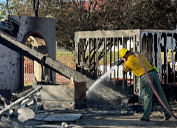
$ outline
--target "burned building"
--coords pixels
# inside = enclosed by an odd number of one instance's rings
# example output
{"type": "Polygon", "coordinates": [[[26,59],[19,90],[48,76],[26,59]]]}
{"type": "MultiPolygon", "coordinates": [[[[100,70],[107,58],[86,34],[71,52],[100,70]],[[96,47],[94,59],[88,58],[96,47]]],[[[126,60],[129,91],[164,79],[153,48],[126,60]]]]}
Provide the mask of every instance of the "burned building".
{"type": "MultiPolygon", "coordinates": [[[[7,17],[2,22],[1,20],[0,29],[1,36],[3,34],[9,37],[9,39],[17,41],[23,44],[27,43],[26,42],[29,38],[33,40],[34,44],[32,44],[32,49],[34,49],[41,53],[46,54],[48,54],[51,58],[55,59],[56,57],[56,47],[55,26],[55,19],[51,18],[32,17],[22,16],[14,16],[10,15],[7,17]],[[37,42],[36,40],[41,40],[37,42]]],[[[15,92],[22,89],[24,85],[24,65],[23,67],[24,61],[24,57],[20,52],[20,51],[16,49],[16,51],[12,50],[1,44],[0,49],[1,62],[0,66],[1,72],[0,80],[1,78],[0,87],[1,93],[5,94],[9,94],[5,91],[12,92],[10,93],[15,92]]],[[[40,62],[39,64],[34,61],[34,69],[35,67],[34,73],[38,81],[41,81],[45,75],[49,75],[50,81],[56,82],[55,76],[55,72],[50,72],[50,70],[45,67],[41,67],[40,62]],[[44,76],[41,75],[43,74],[44,76]]]]}
{"type": "MultiPolygon", "coordinates": [[[[132,51],[140,51],[154,67],[155,65],[159,71],[159,80],[164,84],[172,83],[175,84],[176,80],[176,30],[143,30],[139,29],[131,30],[95,31],[84,31],[75,33],[76,68],[76,71],[55,60],[56,58],[55,25],[55,20],[51,18],[28,17],[24,16],[8,16],[7,20],[2,21],[0,33],[1,52],[0,57],[2,58],[0,78],[1,82],[0,91],[1,89],[1,95],[11,93],[6,93],[7,91],[12,93],[23,88],[23,78],[24,80],[23,71],[23,56],[25,56],[35,61],[36,61],[36,67],[34,73],[38,81],[45,85],[44,78],[47,74],[49,81],[48,86],[44,86],[43,94],[49,98],[45,100],[46,108],[56,107],[58,105],[67,107],[71,104],[79,103],[79,100],[92,104],[101,104],[116,105],[123,101],[128,102],[129,95],[136,95],[140,101],[142,98],[140,91],[140,79],[131,73],[125,74],[120,66],[110,74],[103,80],[99,82],[97,88],[91,89],[92,86],[96,80],[100,78],[100,76],[108,71],[115,65],[116,65],[119,59],[118,50],[122,48],[126,48],[132,51]],[[75,84],[69,84],[66,86],[59,86],[55,84],[55,73],[58,73],[72,80],[75,84]],[[72,93],[70,98],[65,97],[63,102],[62,96],[56,92],[57,88],[62,95],[68,95],[72,93]],[[24,45],[28,39],[33,41],[31,48],[24,45]],[[51,94],[54,86],[56,87],[55,94],[51,94]],[[82,86],[85,81],[87,87],[82,86]],[[49,104],[54,100],[56,104],[49,104]],[[73,89],[72,85],[76,85],[73,89]],[[65,93],[61,91],[65,89],[65,93]],[[132,90],[130,93],[130,87],[132,90]],[[127,89],[127,85],[129,85],[127,89]]],[[[73,104],[70,108],[74,108],[73,104]]]]}
{"type": "MultiPolygon", "coordinates": [[[[100,76],[100,72],[103,74],[116,64],[119,59],[118,52],[121,48],[126,48],[133,52],[138,51],[144,55],[150,63],[158,69],[159,79],[162,84],[171,84],[171,83],[175,84],[177,79],[176,78],[176,64],[177,56],[176,52],[177,48],[176,44],[177,40],[177,30],[168,30],[138,29],[133,30],[119,30],[97,31],[81,31],[75,33],[75,50],[77,55],[76,62],[77,67],[75,68],[79,71],[87,75],[92,77],[94,79],[98,79],[100,76]],[[104,68],[100,71],[100,65],[102,63],[103,67],[104,68]]],[[[109,79],[109,84],[121,83],[118,88],[124,89],[127,85],[133,84],[133,93],[139,97],[140,101],[142,98],[140,91],[140,79],[132,74],[132,72],[125,74],[121,65],[117,69],[112,72],[112,74],[108,75],[109,79]]],[[[97,92],[97,90],[94,91],[97,92]]]]}

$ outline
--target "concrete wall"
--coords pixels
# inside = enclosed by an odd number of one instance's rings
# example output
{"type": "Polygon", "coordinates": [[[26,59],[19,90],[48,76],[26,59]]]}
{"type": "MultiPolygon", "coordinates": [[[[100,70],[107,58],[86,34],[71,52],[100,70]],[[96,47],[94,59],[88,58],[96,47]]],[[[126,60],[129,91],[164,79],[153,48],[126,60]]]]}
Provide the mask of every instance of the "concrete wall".
{"type": "MultiPolygon", "coordinates": [[[[15,31],[17,31],[17,35],[15,36],[12,35],[8,32],[0,30],[0,32],[2,32],[6,34],[13,39],[19,42],[24,43],[25,43],[28,37],[31,36],[38,36],[41,38],[43,38],[46,44],[47,50],[46,48],[47,53],[51,58],[56,59],[56,46],[55,23],[55,19],[51,18],[34,17],[20,16],[8,16],[8,21],[14,22],[14,23],[18,24],[19,28],[15,31]]],[[[23,58],[20,54],[4,46],[0,45],[0,56],[1,60],[0,67],[0,90],[3,89],[7,89],[11,91],[12,92],[14,92],[22,88],[23,88],[23,83],[24,79],[23,77],[24,73],[23,58]]],[[[53,77],[53,81],[55,84],[56,78],[55,72],[52,72],[53,77]]]]}
{"type": "Polygon", "coordinates": [[[4,92],[5,93],[10,90],[12,92],[16,91],[19,87],[20,89],[20,74],[19,76],[20,72],[20,55],[14,51],[13,51],[10,49],[0,44],[0,61],[1,59],[0,66],[0,90],[3,90],[4,92]]]}

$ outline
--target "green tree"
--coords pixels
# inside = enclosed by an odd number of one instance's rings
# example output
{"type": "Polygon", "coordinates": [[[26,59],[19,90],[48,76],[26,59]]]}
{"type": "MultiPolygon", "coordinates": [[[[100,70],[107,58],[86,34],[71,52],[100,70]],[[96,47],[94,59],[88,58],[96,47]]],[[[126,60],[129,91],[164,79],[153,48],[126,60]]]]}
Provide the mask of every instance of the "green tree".
{"type": "Polygon", "coordinates": [[[98,16],[98,10],[95,9],[99,6],[100,6],[97,2],[97,0],[92,0],[94,1],[88,0],[90,1],[78,0],[74,1],[74,0],[69,1],[67,0],[64,1],[60,0],[51,0],[50,2],[46,0],[42,0],[44,1],[41,1],[39,12],[42,15],[46,15],[44,16],[51,17],[49,16],[56,18],[56,27],[57,31],[56,32],[58,44],[61,45],[65,46],[65,48],[69,49],[70,47],[74,47],[74,32],[79,31],[97,30],[100,27],[96,27],[98,26],[98,19],[97,14],[98,16]]]}
{"type": "Polygon", "coordinates": [[[4,17],[6,14],[6,4],[7,3],[4,2],[0,3],[0,19],[4,18],[4,17]]]}
{"type": "Polygon", "coordinates": [[[6,2],[4,2],[0,3],[0,18],[2,19],[3,18],[7,15],[12,15],[16,14],[16,9],[18,8],[15,7],[16,3],[14,0],[6,0],[6,2]]]}
{"type": "MultiPolygon", "coordinates": [[[[176,29],[176,3],[172,3],[171,1],[167,0],[49,0],[40,0],[39,6],[38,17],[51,17],[56,19],[56,35],[58,44],[66,47],[67,49],[74,46],[74,32],[79,31],[105,30],[109,30],[132,29],[176,29]]],[[[8,0],[12,3],[7,5],[12,7],[8,13],[19,15],[34,16],[34,12],[35,8],[32,3],[38,2],[38,0],[8,0]]],[[[6,7],[6,4],[1,5],[0,17],[8,11],[3,7],[6,7]]]]}
{"type": "MultiPolygon", "coordinates": [[[[123,21],[120,26],[119,28],[122,29],[176,29],[176,20],[177,22],[176,15],[176,4],[173,3],[168,0],[139,0],[141,1],[137,1],[133,6],[129,7],[125,8],[121,13],[122,14],[121,17],[123,21]]],[[[118,24],[115,25],[118,26],[118,24]]]]}
{"type": "Polygon", "coordinates": [[[0,18],[1,20],[4,16],[4,10],[0,10],[0,18]]]}

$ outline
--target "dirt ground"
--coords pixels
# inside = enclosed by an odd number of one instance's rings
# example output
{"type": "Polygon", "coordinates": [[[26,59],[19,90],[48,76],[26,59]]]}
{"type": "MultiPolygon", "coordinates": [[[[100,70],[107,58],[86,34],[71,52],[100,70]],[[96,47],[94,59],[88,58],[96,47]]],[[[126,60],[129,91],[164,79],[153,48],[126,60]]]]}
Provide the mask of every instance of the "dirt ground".
{"type": "MultiPolygon", "coordinates": [[[[143,114],[138,114],[127,116],[129,115],[99,115],[95,116],[83,117],[82,118],[78,120],[77,125],[87,128],[118,128],[116,127],[123,128],[135,128],[137,127],[142,128],[146,127],[150,128],[153,127],[170,128],[176,128],[177,126],[177,120],[173,117],[168,120],[169,121],[164,121],[162,112],[156,111],[154,112],[153,112],[150,118],[150,121],[148,122],[139,120],[142,115],[143,114]]],[[[176,111],[175,114],[176,115],[177,115],[176,111]]]]}
{"type": "MultiPolygon", "coordinates": [[[[160,110],[160,106],[157,105],[156,107],[153,107],[153,111],[150,117],[150,121],[146,122],[147,121],[142,121],[138,120],[142,117],[142,113],[141,108],[136,107],[136,109],[135,109],[130,106],[126,108],[123,108],[119,110],[99,110],[91,109],[75,110],[67,111],[69,110],[59,111],[51,111],[50,114],[73,113],[71,114],[82,114],[82,115],[79,119],[75,121],[63,122],[51,122],[39,121],[32,119],[26,121],[22,123],[18,122],[17,117],[13,116],[9,117],[11,121],[14,121],[19,124],[17,126],[10,122],[9,120],[5,122],[0,121],[0,128],[50,128],[64,128],[61,124],[65,123],[69,126],[65,128],[137,128],[158,128],[156,127],[165,128],[176,128],[177,126],[177,120],[173,117],[171,117],[168,121],[164,121],[164,117],[162,112],[158,111],[160,110]]],[[[177,107],[172,107],[172,111],[177,117],[177,107]]]]}
{"type": "MultiPolygon", "coordinates": [[[[177,120],[173,117],[171,117],[168,121],[164,121],[164,116],[162,111],[161,113],[160,105],[154,97],[153,108],[152,113],[150,117],[150,121],[146,122],[147,121],[140,121],[141,116],[142,118],[143,112],[143,105],[139,103],[126,103],[122,102],[114,106],[112,105],[104,106],[104,107],[97,103],[95,108],[90,106],[87,103],[87,108],[78,109],[72,110],[67,109],[57,110],[44,110],[41,105],[41,101],[33,104],[25,107],[33,109],[35,115],[39,115],[42,114],[45,116],[49,115],[53,115],[72,114],[81,115],[79,119],[72,121],[58,121],[50,120],[52,121],[47,121],[42,118],[38,120],[34,118],[29,119],[24,122],[20,122],[18,119],[19,114],[14,111],[11,115],[7,114],[10,112],[3,113],[0,118],[0,128],[138,128],[158,128],[156,127],[165,128],[177,128],[177,120]],[[63,127],[61,124],[66,123],[68,127],[63,127]],[[3,116],[7,118],[9,119],[7,120],[2,120],[3,116]]],[[[173,113],[177,116],[177,105],[176,101],[174,102],[170,102],[170,107],[173,113]]],[[[26,112],[23,114],[27,114],[26,112]]],[[[111,97],[113,97],[112,94],[111,97]]],[[[110,93],[113,94],[115,93],[110,93]]]]}

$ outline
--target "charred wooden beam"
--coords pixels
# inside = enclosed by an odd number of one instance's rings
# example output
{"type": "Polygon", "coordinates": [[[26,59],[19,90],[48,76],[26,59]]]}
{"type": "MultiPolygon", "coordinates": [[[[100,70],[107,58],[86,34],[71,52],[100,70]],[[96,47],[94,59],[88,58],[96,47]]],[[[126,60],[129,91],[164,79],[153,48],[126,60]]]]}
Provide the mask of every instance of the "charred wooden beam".
{"type": "Polygon", "coordinates": [[[78,72],[66,66],[60,62],[49,57],[41,53],[36,51],[36,50],[30,48],[21,43],[16,41],[2,33],[0,33],[0,43],[13,50],[31,59],[36,61],[41,64],[42,64],[46,67],[68,78],[69,78],[73,77],[75,82],[86,82],[87,87],[91,86],[93,83],[95,81],[78,72]]]}

